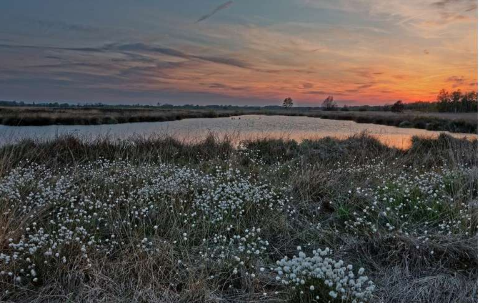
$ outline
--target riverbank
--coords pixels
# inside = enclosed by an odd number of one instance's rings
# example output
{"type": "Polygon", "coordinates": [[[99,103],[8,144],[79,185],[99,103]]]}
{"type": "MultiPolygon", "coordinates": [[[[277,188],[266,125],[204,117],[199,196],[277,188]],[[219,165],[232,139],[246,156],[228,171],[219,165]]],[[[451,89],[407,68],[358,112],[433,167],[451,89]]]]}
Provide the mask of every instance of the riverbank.
{"type": "Polygon", "coordinates": [[[414,138],[410,150],[390,149],[371,137],[360,135],[343,140],[329,138],[301,142],[268,139],[244,142],[242,149],[235,149],[229,140],[212,137],[195,144],[186,144],[170,138],[86,142],[72,136],[41,143],[29,140],[0,148],[0,269],[1,301],[126,301],[208,302],[212,301],[287,302],[341,302],[342,296],[349,303],[355,298],[368,302],[405,302],[421,297],[423,302],[477,302],[477,143],[444,135],[435,140],[414,138]],[[335,276],[345,280],[347,284],[336,287],[335,276]]]}
{"type": "Polygon", "coordinates": [[[278,110],[261,109],[225,110],[209,110],[205,109],[193,110],[178,109],[130,108],[126,109],[122,108],[47,108],[25,107],[0,107],[0,123],[4,125],[18,126],[67,125],[92,125],[126,123],[143,122],[153,122],[172,121],[193,118],[206,118],[225,117],[245,115],[277,115],[314,117],[325,119],[348,120],[360,123],[369,123],[401,127],[453,132],[454,133],[477,133],[478,122],[476,113],[460,113],[456,114],[408,112],[404,113],[348,111],[325,111],[319,110],[303,111],[294,109],[278,110]]]}

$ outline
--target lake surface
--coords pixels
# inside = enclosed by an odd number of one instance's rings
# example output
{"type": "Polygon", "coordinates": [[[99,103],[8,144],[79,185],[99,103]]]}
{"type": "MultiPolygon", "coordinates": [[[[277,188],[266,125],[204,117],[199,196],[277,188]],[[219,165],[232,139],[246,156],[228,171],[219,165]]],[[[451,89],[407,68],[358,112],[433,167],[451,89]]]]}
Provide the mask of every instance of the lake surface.
{"type": "MultiPolygon", "coordinates": [[[[80,125],[22,126],[10,126],[0,125],[0,144],[11,143],[24,138],[32,138],[42,140],[52,139],[65,134],[74,134],[84,139],[94,139],[100,136],[115,139],[126,139],[136,136],[172,136],[189,142],[201,140],[211,133],[221,137],[228,136],[237,142],[246,139],[266,138],[282,138],[300,141],[304,139],[316,139],[329,136],[339,138],[343,138],[364,132],[376,137],[387,145],[402,148],[409,148],[412,136],[437,137],[441,132],[407,128],[400,128],[389,126],[357,123],[352,121],[332,120],[307,117],[275,116],[249,115],[239,117],[217,118],[202,118],[165,122],[152,122],[86,126],[80,125]]],[[[451,134],[459,138],[467,137],[471,139],[477,138],[476,134],[451,134]]]]}

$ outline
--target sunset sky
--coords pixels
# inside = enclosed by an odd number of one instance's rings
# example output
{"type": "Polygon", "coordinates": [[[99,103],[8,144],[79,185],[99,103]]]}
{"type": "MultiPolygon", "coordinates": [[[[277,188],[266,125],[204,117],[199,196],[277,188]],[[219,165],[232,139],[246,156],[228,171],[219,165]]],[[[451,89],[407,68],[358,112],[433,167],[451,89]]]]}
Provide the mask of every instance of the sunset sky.
{"type": "Polygon", "coordinates": [[[341,104],[386,104],[401,99],[405,101],[433,100],[440,89],[477,90],[477,0],[471,0],[176,0],[86,0],[78,1],[56,0],[1,0],[0,5],[0,100],[116,103],[223,104],[255,105],[278,104],[286,97],[291,96],[297,105],[317,105],[330,94],[341,104]]]}

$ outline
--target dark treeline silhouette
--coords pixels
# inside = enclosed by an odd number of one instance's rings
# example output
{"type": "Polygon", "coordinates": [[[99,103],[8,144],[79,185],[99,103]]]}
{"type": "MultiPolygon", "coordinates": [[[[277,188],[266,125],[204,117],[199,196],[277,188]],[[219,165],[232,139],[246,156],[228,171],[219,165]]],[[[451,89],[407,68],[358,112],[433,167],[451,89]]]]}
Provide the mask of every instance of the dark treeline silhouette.
{"type": "Polygon", "coordinates": [[[194,109],[199,110],[203,109],[220,110],[241,110],[245,109],[258,110],[264,109],[273,110],[287,108],[293,111],[319,110],[330,111],[384,111],[399,112],[408,111],[431,112],[451,112],[455,113],[468,112],[477,112],[478,106],[478,93],[474,91],[464,93],[459,90],[451,92],[442,89],[437,97],[437,101],[431,102],[420,101],[409,103],[404,103],[400,100],[392,104],[380,105],[362,105],[338,107],[332,96],[328,96],[320,106],[297,106],[293,107],[293,100],[287,97],[281,105],[254,106],[244,105],[194,105],[190,104],[182,105],[163,104],[159,103],[155,105],[149,104],[139,104],[119,105],[99,103],[91,103],[77,104],[53,102],[31,103],[20,101],[4,101],[0,100],[0,106],[9,107],[33,107],[56,108],[133,108],[186,109],[194,109]]]}
{"type": "Polygon", "coordinates": [[[470,92],[462,93],[460,90],[454,91],[450,93],[444,89],[440,91],[440,92],[437,98],[437,108],[439,112],[476,112],[477,110],[478,93],[474,91],[470,92]]]}
{"type": "Polygon", "coordinates": [[[403,103],[401,108],[397,101],[394,105],[385,105],[383,110],[387,111],[390,110],[394,112],[401,112],[404,110],[409,110],[425,112],[450,112],[454,113],[469,112],[477,112],[478,108],[478,93],[474,91],[464,93],[459,90],[450,93],[444,89],[439,92],[436,102],[422,102],[420,101],[406,104],[403,103]]]}
{"type": "Polygon", "coordinates": [[[399,100],[393,104],[390,109],[393,112],[403,112],[405,107],[403,102],[401,101],[403,100],[399,100]]]}
{"type": "MultiPolygon", "coordinates": [[[[176,109],[240,109],[245,108],[260,109],[266,107],[258,106],[252,106],[222,105],[195,105],[191,104],[181,105],[163,104],[157,103],[157,105],[147,104],[127,104],[123,105],[117,104],[93,103],[83,103],[73,104],[69,103],[49,102],[34,102],[30,103],[22,101],[10,101],[0,100],[0,106],[15,107],[33,107],[56,108],[147,108],[176,109]]],[[[279,106],[275,106],[273,107],[280,108],[279,106]]]]}

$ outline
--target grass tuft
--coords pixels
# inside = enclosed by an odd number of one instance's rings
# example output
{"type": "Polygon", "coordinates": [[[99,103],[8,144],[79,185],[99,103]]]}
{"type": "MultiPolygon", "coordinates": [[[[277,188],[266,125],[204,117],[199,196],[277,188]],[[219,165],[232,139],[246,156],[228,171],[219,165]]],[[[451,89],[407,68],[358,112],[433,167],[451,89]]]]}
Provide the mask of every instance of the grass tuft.
{"type": "Polygon", "coordinates": [[[136,137],[129,140],[113,141],[103,138],[87,140],[67,135],[50,141],[26,140],[0,148],[0,300],[15,302],[66,302],[105,301],[146,302],[340,302],[477,302],[477,142],[442,135],[436,139],[413,138],[412,147],[406,151],[387,147],[368,135],[361,134],[342,140],[328,138],[298,142],[286,140],[262,139],[245,142],[237,149],[229,138],[212,135],[198,142],[187,143],[168,137],[136,137]]]}

